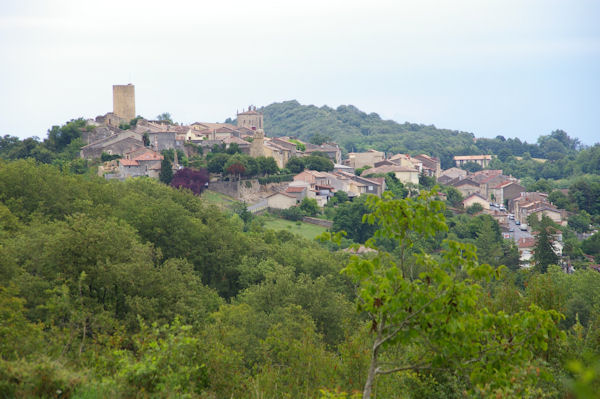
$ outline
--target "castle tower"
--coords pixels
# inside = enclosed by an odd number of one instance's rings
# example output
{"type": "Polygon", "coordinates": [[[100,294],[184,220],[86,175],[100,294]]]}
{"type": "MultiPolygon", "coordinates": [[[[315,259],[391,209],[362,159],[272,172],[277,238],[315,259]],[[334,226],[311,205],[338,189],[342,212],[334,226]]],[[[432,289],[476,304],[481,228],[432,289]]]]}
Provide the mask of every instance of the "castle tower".
{"type": "MultiPolygon", "coordinates": [[[[250,146],[250,156],[253,157],[264,156],[264,131],[261,129],[252,129],[255,130],[253,140],[250,146]]],[[[239,118],[238,121],[239,123],[239,118]]]]}
{"type": "Polygon", "coordinates": [[[125,85],[113,85],[113,113],[117,116],[127,121],[127,122],[136,117],[135,108],[135,94],[134,85],[130,84],[125,85]]]}
{"type": "Polygon", "coordinates": [[[263,122],[263,114],[256,111],[256,107],[251,105],[247,111],[241,113],[237,113],[237,127],[244,127],[250,129],[264,129],[263,122]]]}

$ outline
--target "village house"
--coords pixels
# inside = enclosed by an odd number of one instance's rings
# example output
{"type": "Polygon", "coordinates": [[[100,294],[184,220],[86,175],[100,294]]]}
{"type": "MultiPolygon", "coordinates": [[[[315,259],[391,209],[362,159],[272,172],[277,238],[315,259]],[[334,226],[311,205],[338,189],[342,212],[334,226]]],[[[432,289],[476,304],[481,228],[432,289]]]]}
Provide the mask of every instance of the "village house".
{"type": "Polygon", "coordinates": [[[532,260],[534,251],[535,243],[535,237],[523,237],[518,240],[517,245],[519,253],[519,257],[520,263],[522,268],[528,268],[532,266],[532,260]]]}
{"type": "Polygon", "coordinates": [[[386,160],[379,163],[381,166],[376,167],[365,170],[363,173],[367,177],[371,175],[393,173],[396,178],[401,182],[405,184],[408,183],[417,185],[419,182],[419,172],[415,168],[393,164],[386,160]]]}
{"type": "Polygon", "coordinates": [[[461,178],[465,178],[467,175],[467,171],[464,170],[459,168],[453,167],[452,167],[441,172],[440,176],[436,180],[441,184],[448,184],[450,181],[461,178]]]}
{"type": "Polygon", "coordinates": [[[101,157],[102,153],[106,153],[112,155],[121,155],[132,150],[143,146],[142,135],[130,130],[120,131],[113,135],[95,141],[81,148],[80,153],[81,158],[88,159],[95,159],[101,157]]]}
{"type": "Polygon", "coordinates": [[[441,174],[441,162],[439,158],[434,157],[424,154],[414,155],[413,159],[414,158],[422,163],[422,171],[425,175],[429,177],[433,177],[437,179],[441,174]]]}
{"type": "Polygon", "coordinates": [[[338,172],[339,175],[349,178],[348,185],[348,194],[352,193],[353,195],[358,196],[364,194],[371,194],[381,196],[385,188],[385,179],[381,178],[365,178],[358,176],[348,174],[344,172],[338,172]]]}
{"type": "Polygon", "coordinates": [[[489,198],[494,200],[496,202],[502,204],[507,203],[511,200],[518,197],[521,193],[526,191],[525,187],[514,181],[507,180],[509,181],[504,181],[489,189],[489,198]]]}
{"type": "Polygon", "coordinates": [[[547,216],[553,220],[556,224],[566,224],[566,211],[558,210],[553,204],[548,201],[548,195],[544,193],[534,192],[523,192],[517,197],[508,201],[509,209],[521,223],[527,223],[528,217],[533,214],[538,215],[538,219],[543,215],[547,216]]]}
{"type": "Polygon", "coordinates": [[[383,161],[385,158],[385,153],[371,149],[365,152],[354,152],[348,153],[348,158],[342,162],[344,165],[349,166],[355,169],[366,167],[364,166],[374,167],[375,163],[379,161],[383,161]]]}
{"type": "Polygon", "coordinates": [[[536,216],[537,220],[541,220],[542,216],[546,216],[551,219],[555,223],[561,225],[562,223],[566,224],[566,220],[563,220],[563,216],[562,212],[549,203],[538,203],[536,207],[528,211],[528,218],[531,214],[536,216]]]}
{"type": "Polygon", "coordinates": [[[146,176],[154,178],[158,178],[161,168],[161,163],[164,157],[157,152],[147,149],[142,154],[136,154],[133,152],[129,153],[129,158],[118,159],[119,167],[119,175],[116,177],[123,178],[146,176]]]}
{"type": "Polygon", "coordinates": [[[480,193],[480,184],[468,177],[461,179],[455,179],[447,184],[456,188],[465,198],[475,193],[480,193]]]}
{"type": "Polygon", "coordinates": [[[492,159],[492,155],[468,155],[464,156],[454,156],[454,160],[457,167],[461,167],[466,164],[471,162],[478,164],[483,168],[487,167],[492,159]]]}
{"type": "Polygon", "coordinates": [[[309,188],[305,185],[297,186],[293,186],[291,185],[286,188],[285,193],[289,195],[291,195],[295,197],[297,201],[297,203],[300,203],[304,198],[308,196],[309,188]]]}
{"type": "Polygon", "coordinates": [[[396,154],[387,159],[387,160],[397,165],[405,167],[414,169],[420,174],[423,169],[423,163],[419,160],[407,154],[396,154]]]}
{"type": "Polygon", "coordinates": [[[269,208],[278,209],[287,209],[298,204],[297,196],[283,192],[277,192],[272,194],[266,198],[269,208]]]}
{"type": "Polygon", "coordinates": [[[490,208],[489,202],[484,196],[477,192],[474,192],[466,197],[462,202],[463,206],[465,209],[470,207],[476,203],[480,204],[484,210],[489,210],[490,208]]]}
{"type": "Polygon", "coordinates": [[[343,161],[341,160],[342,155],[341,150],[337,144],[333,143],[325,143],[321,145],[316,145],[309,143],[304,143],[305,147],[304,155],[308,156],[317,153],[321,153],[325,155],[335,164],[339,164],[343,161]]]}

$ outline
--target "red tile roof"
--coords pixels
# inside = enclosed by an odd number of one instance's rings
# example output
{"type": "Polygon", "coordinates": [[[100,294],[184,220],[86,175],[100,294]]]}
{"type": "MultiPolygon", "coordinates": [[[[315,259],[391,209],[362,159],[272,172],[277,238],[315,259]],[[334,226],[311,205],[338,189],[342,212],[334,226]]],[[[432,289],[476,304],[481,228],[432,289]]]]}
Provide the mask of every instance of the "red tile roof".
{"type": "Polygon", "coordinates": [[[135,161],[143,161],[158,160],[162,160],[163,156],[153,151],[148,151],[134,158],[135,161]]]}
{"type": "Polygon", "coordinates": [[[519,248],[531,248],[535,246],[535,238],[533,237],[524,237],[519,239],[518,244],[517,244],[519,248]]]}
{"type": "Polygon", "coordinates": [[[139,164],[138,162],[134,160],[124,159],[120,159],[119,161],[120,165],[125,166],[139,166],[139,164]]]}

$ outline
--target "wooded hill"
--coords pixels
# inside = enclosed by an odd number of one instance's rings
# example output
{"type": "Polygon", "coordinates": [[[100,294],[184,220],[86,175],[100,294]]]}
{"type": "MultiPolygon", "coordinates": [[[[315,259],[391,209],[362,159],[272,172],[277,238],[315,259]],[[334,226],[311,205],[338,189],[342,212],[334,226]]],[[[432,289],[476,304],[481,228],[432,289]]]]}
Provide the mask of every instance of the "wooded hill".
{"type": "Polygon", "coordinates": [[[338,143],[346,152],[357,151],[362,151],[372,148],[384,151],[395,152],[404,152],[421,151],[430,152],[451,158],[452,154],[472,145],[474,136],[470,133],[437,128],[432,125],[424,125],[408,123],[401,124],[390,120],[384,120],[376,113],[368,114],[351,105],[342,105],[334,109],[328,106],[318,107],[311,105],[302,105],[295,100],[278,103],[274,103],[263,108],[265,124],[265,130],[269,136],[280,136],[287,135],[294,136],[307,141],[316,136],[322,136],[338,143]]]}
{"type": "MultiPolygon", "coordinates": [[[[539,136],[536,143],[528,143],[516,138],[507,138],[500,136],[493,138],[476,138],[474,134],[461,131],[437,128],[433,125],[416,124],[407,122],[401,124],[391,120],[384,120],[376,113],[368,114],[351,105],[341,105],[335,109],[327,106],[302,105],[295,100],[274,103],[260,109],[264,114],[265,130],[268,136],[294,136],[302,140],[319,142],[329,140],[336,141],[345,152],[358,152],[373,149],[393,153],[407,153],[411,154],[426,153],[440,158],[444,169],[454,166],[452,158],[456,155],[494,154],[504,163],[509,157],[542,158],[553,162],[547,166],[526,164],[526,169],[537,169],[531,176],[537,179],[541,177],[564,178],[579,172],[588,173],[598,173],[600,169],[598,145],[586,149],[590,152],[569,166],[568,161],[574,160],[583,148],[579,140],[571,137],[564,131],[558,130],[539,136]],[[565,169],[565,173],[556,172],[556,168],[565,169]],[[575,165],[585,164],[579,171],[575,165]]],[[[507,165],[513,165],[516,159],[510,159],[507,165]]]]}

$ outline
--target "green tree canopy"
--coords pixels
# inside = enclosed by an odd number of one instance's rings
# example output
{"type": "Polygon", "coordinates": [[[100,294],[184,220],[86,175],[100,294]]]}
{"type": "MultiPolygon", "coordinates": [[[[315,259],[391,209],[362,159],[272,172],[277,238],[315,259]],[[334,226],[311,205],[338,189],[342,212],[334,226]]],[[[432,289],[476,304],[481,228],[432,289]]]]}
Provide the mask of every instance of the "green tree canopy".
{"type": "MultiPolygon", "coordinates": [[[[414,258],[402,256],[396,261],[380,250],[373,259],[354,257],[344,271],[358,286],[359,310],[367,314],[373,336],[370,362],[363,392],[363,399],[370,398],[377,376],[395,373],[406,370],[431,370],[447,368],[465,373],[475,385],[490,384],[501,389],[511,386],[511,375],[516,365],[524,366],[534,359],[534,352],[547,350],[549,342],[560,337],[556,323],[561,317],[556,311],[544,311],[536,307],[510,315],[492,312],[480,303],[484,293],[477,281],[498,277],[500,273],[488,265],[478,263],[474,247],[447,240],[441,256],[419,253],[414,258]]],[[[375,238],[395,240],[402,253],[413,246],[415,238],[432,236],[447,229],[442,211],[444,203],[434,200],[435,193],[422,192],[418,197],[401,200],[382,199],[372,196],[366,202],[371,214],[365,215],[365,221],[378,226],[375,238]]],[[[367,244],[374,246],[374,238],[367,244]]]]}

